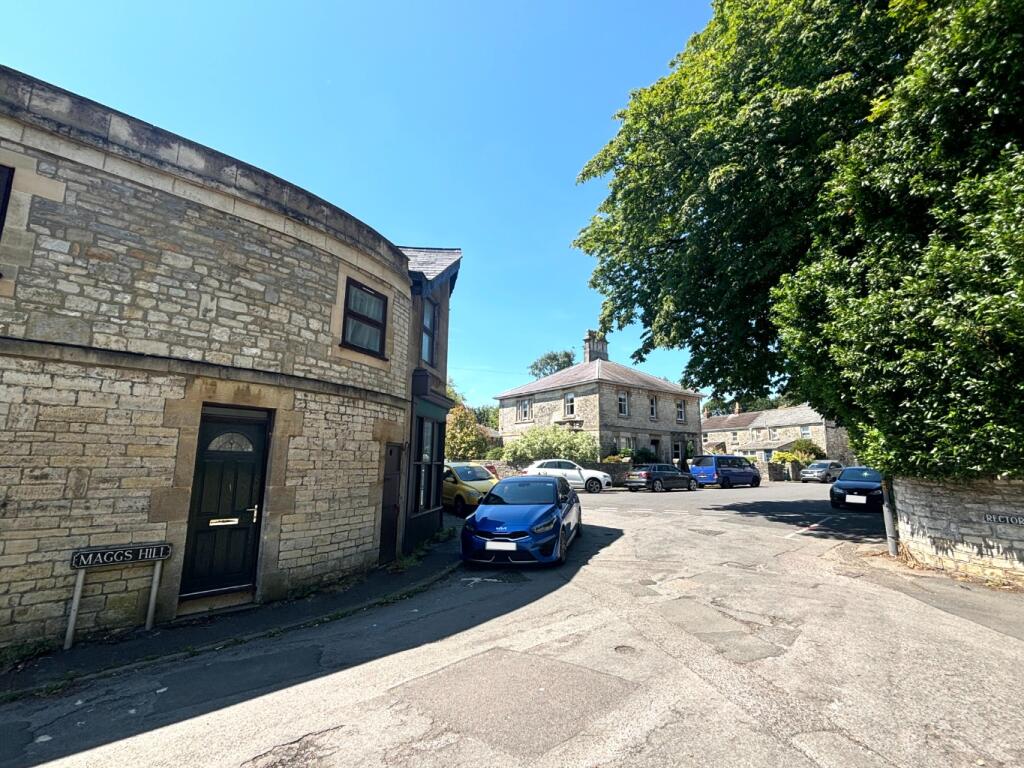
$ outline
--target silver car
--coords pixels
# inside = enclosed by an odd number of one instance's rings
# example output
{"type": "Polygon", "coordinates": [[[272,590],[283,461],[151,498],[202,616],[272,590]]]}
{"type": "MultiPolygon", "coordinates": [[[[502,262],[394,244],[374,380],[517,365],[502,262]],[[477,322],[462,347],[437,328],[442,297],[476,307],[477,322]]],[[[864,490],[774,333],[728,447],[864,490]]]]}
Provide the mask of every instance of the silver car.
{"type": "Polygon", "coordinates": [[[800,479],[803,484],[810,481],[816,482],[827,483],[834,482],[839,476],[844,468],[842,464],[838,462],[827,460],[819,460],[811,463],[808,467],[804,468],[800,471],[800,479]]]}

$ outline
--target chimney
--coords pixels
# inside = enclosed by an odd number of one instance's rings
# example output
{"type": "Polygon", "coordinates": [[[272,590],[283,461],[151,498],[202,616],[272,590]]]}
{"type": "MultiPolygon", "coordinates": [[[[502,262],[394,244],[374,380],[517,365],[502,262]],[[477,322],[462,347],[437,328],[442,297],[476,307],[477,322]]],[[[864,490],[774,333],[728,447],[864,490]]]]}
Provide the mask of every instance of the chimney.
{"type": "Polygon", "coordinates": [[[607,342],[602,334],[600,334],[593,330],[589,330],[584,338],[584,347],[583,362],[585,363],[597,360],[608,360],[608,353],[607,342]]]}
{"type": "Polygon", "coordinates": [[[738,399],[734,401],[733,410],[733,414],[738,414],[742,412],[742,407],[738,399]]]}

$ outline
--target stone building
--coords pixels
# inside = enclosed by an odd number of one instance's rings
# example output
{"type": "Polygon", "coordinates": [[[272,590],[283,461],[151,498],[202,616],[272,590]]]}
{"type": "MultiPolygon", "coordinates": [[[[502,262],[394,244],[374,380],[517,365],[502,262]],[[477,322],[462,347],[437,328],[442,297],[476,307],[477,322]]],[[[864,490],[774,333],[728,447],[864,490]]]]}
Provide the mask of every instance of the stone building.
{"type": "MultiPolygon", "coordinates": [[[[272,600],[393,558],[440,526],[439,481],[443,451],[448,310],[461,259],[457,249],[402,249],[334,205],[257,168],[7,68],[0,67],[0,645],[58,638],[65,628],[75,574],[68,562],[74,549],[166,541],[172,545],[157,598],[157,620],[243,602],[272,600]]],[[[130,565],[88,571],[78,624],[83,631],[133,626],[143,622],[152,566],[130,565]]]]}
{"type": "Polygon", "coordinates": [[[719,416],[705,416],[702,426],[702,441],[705,452],[737,454],[750,457],[762,462],[769,462],[774,451],[787,450],[798,438],[810,439],[826,452],[827,457],[849,465],[855,462],[848,440],[846,430],[825,419],[811,407],[805,404],[798,406],[730,414],[719,416]]]}
{"type": "Polygon", "coordinates": [[[646,449],[652,451],[660,461],[670,462],[699,453],[701,427],[700,416],[700,394],[683,388],[671,382],[609,360],[607,341],[591,330],[585,338],[583,362],[495,396],[499,403],[499,430],[505,444],[517,439],[527,430],[536,426],[558,425],[592,434],[597,438],[602,456],[628,450],[646,449]]]}

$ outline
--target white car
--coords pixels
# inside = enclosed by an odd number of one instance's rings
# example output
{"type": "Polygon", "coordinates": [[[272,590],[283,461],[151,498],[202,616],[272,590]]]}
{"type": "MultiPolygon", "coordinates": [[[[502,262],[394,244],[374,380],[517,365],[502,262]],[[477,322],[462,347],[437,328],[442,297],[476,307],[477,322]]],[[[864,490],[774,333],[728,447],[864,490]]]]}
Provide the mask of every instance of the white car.
{"type": "Polygon", "coordinates": [[[608,473],[586,469],[572,461],[557,459],[535,461],[522,472],[526,475],[564,477],[573,488],[581,488],[590,493],[597,493],[612,487],[612,478],[608,473]]]}

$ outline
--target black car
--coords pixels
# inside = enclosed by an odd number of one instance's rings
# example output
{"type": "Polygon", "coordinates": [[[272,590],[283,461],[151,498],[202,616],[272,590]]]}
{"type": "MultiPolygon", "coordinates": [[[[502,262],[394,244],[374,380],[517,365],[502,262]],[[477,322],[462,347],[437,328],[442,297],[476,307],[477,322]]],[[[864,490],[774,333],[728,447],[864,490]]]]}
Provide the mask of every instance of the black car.
{"type": "Polygon", "coordinates": [[[657,492],[679,488],[693,491],[697,489],[697,482],[689,472],[683,472],[674,466],[667,464],[651,464],[634,467],[628,474],[624,484],[630,492],[635,492],[641,489],[646,489],[657,492]]]}
{"type": "Polygon", "coordinates": [[[838,479],[830,488],[830,501],[833,508],[847,507],[867,511],[881,511],[883,498],[881,475],[878,471],[867,467],[848,467],[843,470],[838,479]]]}

